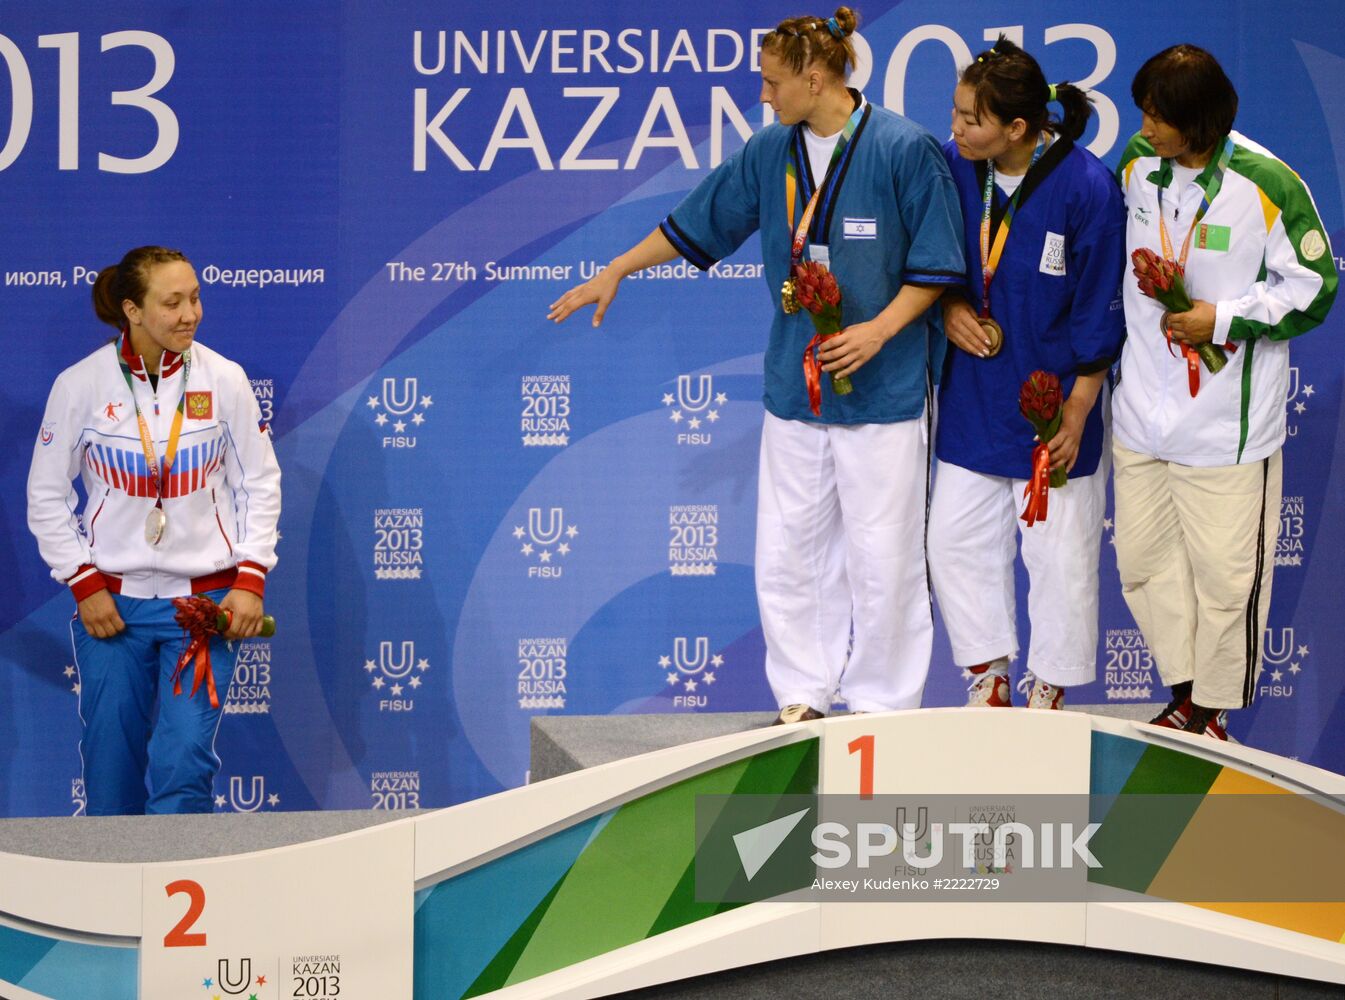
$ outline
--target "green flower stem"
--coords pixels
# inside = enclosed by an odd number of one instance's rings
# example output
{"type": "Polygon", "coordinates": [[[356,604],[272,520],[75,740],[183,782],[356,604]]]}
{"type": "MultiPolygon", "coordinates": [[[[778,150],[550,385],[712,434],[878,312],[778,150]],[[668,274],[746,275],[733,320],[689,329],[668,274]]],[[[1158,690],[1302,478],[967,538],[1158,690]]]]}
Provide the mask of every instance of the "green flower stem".
{"type": "MultiPolygon", "coordinates": [[[[841,311],[839,307],[831,306],[824,306],[821,311],[813,315],[815,331],[828,339],[841,331],[841,311]]],[[[847,395],[853,392],[854,388],[850,378],[846,376],[838,377],[828,372],[833,393],[838,396],[847,395]]]]}

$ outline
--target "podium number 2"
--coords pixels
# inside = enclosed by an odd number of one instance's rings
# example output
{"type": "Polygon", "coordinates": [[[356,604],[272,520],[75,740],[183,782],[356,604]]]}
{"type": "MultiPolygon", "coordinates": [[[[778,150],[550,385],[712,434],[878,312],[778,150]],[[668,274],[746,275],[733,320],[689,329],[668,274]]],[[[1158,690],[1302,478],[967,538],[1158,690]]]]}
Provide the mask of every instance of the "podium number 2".
{"type": "Polygon", "coordinates": [[[189,896],[189,905],[186,913],[164,938],[164,947],[198,947],[207,945],[207,935],[203,933],[189,933],[190,929],[200,917],[205,907],[205,891],[199,883],[189,880],[177,880],[165,886],[165,890],[169,898],[180,893],[189,896]]]}
{"type": "Polygon", "coordinates": [[[860,757],[859,761],[860,773],[859,779],[860,797],[864,799],[872,799],[874,792],[874,749],[875,739],[874,735],[870,734],[855,739],[848,744],[848,750],[851,755],[859,753],[860,757]]]}

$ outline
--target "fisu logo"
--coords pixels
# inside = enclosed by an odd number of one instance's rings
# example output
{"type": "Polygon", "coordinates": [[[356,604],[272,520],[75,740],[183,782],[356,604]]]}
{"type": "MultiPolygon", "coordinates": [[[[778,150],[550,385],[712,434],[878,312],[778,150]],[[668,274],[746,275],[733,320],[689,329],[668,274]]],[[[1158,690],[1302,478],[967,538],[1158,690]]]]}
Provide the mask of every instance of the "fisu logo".
{"type": "Polygon", "coordinates": [[[699,636],[695,638],[695,649],[694,656],[689,658],[687,654],[688,639],[680,636],[674,639],[673,663],[681,673],[691,675],[701,672],[709,662],[709,642],[707,636],[699,636]]]}
{"type": "Polygon", "coordinates": [[[724,665],[724,657],[719,654],[710,655],[709,636],[698,636],[693,639],[684,636],[674,637],[672,654],[660,656],[658,660],[659,669],[666,671],[666,684],[675,691],[673,702],[675,707],[690,709],[702,708],[708,706],[708,696],[706,692],[696,693],[703,686],[707,688],[717,681],[716,671],[724,665]]]}
{"type": "Polygon", "coordinates": [[[1282,665],[1288,662],[1295,653],[1295,634],[1293,626],[1277,628],[1267,628],[1264,633],[1263,646],[1263,656],[1265,663],[1273,665],[1282,665]]]}
{"type": "Polygon", "coordinates": [[[542,529],[542,509],[533,507],[529,509],[528,522],[528,533],[534,543],[538,545],[547,546],[554,544],[559,540],[564,527],[564,517],[563,508],[556,507],[550,508],[547,528],[542,529]]]}
{"type": "Polygon", "coordinates": [[[553,556],[565,557],[570,554],[573,542],[580,530],[572,523],[567,525],[563,508],[552,507],[544,513],[541,507],[532,507],[528,509],[526,529],[523,525],[517,525],[513,531],[513,536],[522,543],[519,552],[530,561],[535,555],[539,565],[528,565],[528,577],[542,579],[555,579],[562,577],[564,567],[553,562],[553,556]]]}
{"type": "Polygon", "coordinates": [[[402,640],[400,644],[384,639],[379,644],[377,660],[365,659],[364,668],[372,678],[371,687],[381,693],[387,687],[387,697],[380,697],[377,708],[381,712],[408,712],[414,710],[414,699],[408,695],[404,697],[408,688],[413,692],[423,684],[423,676],[430,668],[428,657],[417,655],[415,640],[402,640]]]}
{"type": "Polygon", "coordinates": [[[238,812],[254,812],[258,810],[265,800],[265,785],[264,776],[254,775],[251,779],[251,788],[245,795],[244,788],[244,779],[240,776],[231,776],[229,780],[229,802],[232,809],[238,812]]]}
{"type": "MultiPolygon", "coordinates": [[[[1308,402],[1315,393],[1314,385],[1303,383],[1301,376],[1300,368],[1296,366],[1290,366],[1288,374],[1288,385],[1286,393],[1286,405],[1291,417],[1302,417],[1308,408],[1308,402]]],[[[1297,436],[1298,428],[1296,421],[1291,418],[1286,429],[1287,436],[1292,437],[1297,436]]]]}
{"type": "Polygon", "coordinates": [[[711,375],[701,375],[697,377],[697,389],[693,394],[692,387],[693,375],[680,374],[677,379],[677,401],[680,408],[684,411],[696,413],[706,409],[710,403],[713,391],[713,381],[711,375]]]}
{"type": "Polygon", "coordinates": [[[400,379],[401,386],[399,391],[398,384],[399,380],[393,377],[384,377],[382,388],[382,398],[383,408],[389,413],[395,416],[404,416],[414,409],[418,400],[418,380],[415,376],[400,379]]]}
{"type": "Polygon", "coordinates": [[[1309,645],[1298,642],[1294,626],[1276,628],[1267,628],[1263,634],[1262,650],[1263,668],[1259,677],[1257,692],[1259,697],[1284,698],[1293,696],[1296,676],[1304,670],[1304,661],[1310,654],[1309,645]]]}
{"type": "Polygon", "coordinates": [[[409,425],[419,428],[426,420],[425,412],[434,404],[431,395],[420,393],[418,378],[411,376],[402,378],[384,377],[382,381],[381,395],[369,395],[365,404],[374,414],[374,423],[382,429],[391,425],[392,434],[381,438],[382,448],[416,448],[417,437],[406,434],[409,425]]]}
{"type": "Polygon", "coordinates": [[[381,641],[379,648],[379,668],[388,679],[398,680],[407,676],[413,668],[415,659],[415,650],[414,641],[406,640],[401,643],[400,653],[397,659],[393,659],[393,643],[389,641],[381,641]]]}
{"type": "Polygon", "coordinates": [[[267,793],[265,778],[261,775],[253,775],[246,778],[242,776],[233,776],[229,777],[227,794],[217,794],[214,798],[215,807],[221,810],[230,809],[236,812],[256,812],[264,805],[272,809],[279,805],[280,797],[276,792],[267,793]]]}
{"type": "Polygon", "coordinates": [[[696,375],[678,374],[676,381],[676,393],[665,392],[662,399],[663,405],[671,408],[669,418],[678,428],[676,442],[680,445],[709,445],[713,439],[708,429],[702,429],[703,423],[713,424],[720,419],[719,407],[727,403],[727,396],[722,392],[715,392],[712,376],[707,374],[696,375]]]}
{"type": "Polygon", "coordinates": [[[247,990],[252,980],[252,968],[250,958],[239,958],[239,967],[237,976],[231,975],[231,961],[225,957],[218,960],[216,983],[223,991],[231,995],[238,995],[247,990]]]}

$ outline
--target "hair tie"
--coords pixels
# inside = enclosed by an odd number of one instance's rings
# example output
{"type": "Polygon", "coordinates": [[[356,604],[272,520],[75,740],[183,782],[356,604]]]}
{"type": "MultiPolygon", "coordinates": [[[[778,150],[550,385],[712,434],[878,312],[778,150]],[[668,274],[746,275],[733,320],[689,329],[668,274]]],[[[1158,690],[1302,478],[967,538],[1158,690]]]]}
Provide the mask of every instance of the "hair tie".
{"type": "Polygon", "coordinates": [[[1058,98],[1057,93],[1057,85],[1053,84],[1048,84],[1048,103],[1057,101],[1058,98]]]}
{"type": "Polygon", "coordinates": [[[826,20],[825,25],[832,36],[838,39],[843,39],[845,35],[838,23],[837,19],[834,16],[826,20]]]}

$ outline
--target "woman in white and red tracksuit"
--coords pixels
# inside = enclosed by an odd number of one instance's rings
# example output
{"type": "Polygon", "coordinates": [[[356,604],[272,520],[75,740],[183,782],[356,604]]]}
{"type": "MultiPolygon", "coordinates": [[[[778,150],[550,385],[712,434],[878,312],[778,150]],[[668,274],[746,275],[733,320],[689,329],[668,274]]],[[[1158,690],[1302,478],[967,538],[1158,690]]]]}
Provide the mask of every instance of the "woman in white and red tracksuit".
{"type": "Polygon", "coordinates": [[[215,687],[223,701],[236,659],[231,640],[258,635],[267,573],[274,565],[281,478],[269,435],[243,369],[194,339],[202,313],[195,269],[179,251],[141,246],[98,275],[93,294],[95,313],[122,334],[57,376],[35,446],[28,484],[28,522],[54,578],[69,586],[79,606],[71,625],[79,684],[84,775],[89,815],[206,812],[213,808],[213,779],[220,766],[213,746],[220,715],[205,684],[193,695],[189,667],[181,695],[174,695],[171,679],[186,637],[174,620],[172,598],[205,592],[233,615],[229,631],[209,642],[215,687]],[[81,477],[86,499],[82,510],[72,480],[81,477]]]}

